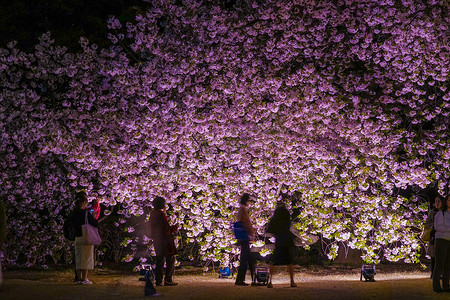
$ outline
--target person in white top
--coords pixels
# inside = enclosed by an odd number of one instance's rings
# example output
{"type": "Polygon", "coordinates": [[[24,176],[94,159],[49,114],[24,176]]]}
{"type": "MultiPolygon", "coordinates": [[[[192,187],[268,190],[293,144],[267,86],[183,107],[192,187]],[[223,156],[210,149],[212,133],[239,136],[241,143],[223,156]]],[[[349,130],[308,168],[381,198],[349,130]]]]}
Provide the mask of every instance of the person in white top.
{"type": "Polygon", "coordinates": [[[434,227],[436,231],[435,236],[435,266],[433,274],[433,291],[438,293],[445,292],[450,292],[449,284],[450,266],[450,196],[449,194],[444,202],[443,200],[442,210],[436,213],[434,223],[434,227]],[[442,274],[442,287],[441,289],[440,280],[442,274]]]}

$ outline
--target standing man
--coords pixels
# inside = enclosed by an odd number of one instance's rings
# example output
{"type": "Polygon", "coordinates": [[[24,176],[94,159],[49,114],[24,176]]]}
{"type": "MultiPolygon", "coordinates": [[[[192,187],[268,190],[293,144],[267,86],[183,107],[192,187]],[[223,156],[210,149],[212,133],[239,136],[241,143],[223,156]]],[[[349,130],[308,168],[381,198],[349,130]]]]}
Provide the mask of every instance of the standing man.
{"type": "Polygon", "coordinates": [[[245,282],[245,277],[247,269],[247,266],[250,270],[252,279],[254,275],[254,267],[255,263],[250,250],[250,241],[254,240],[255,231],[252,225],[249,215],[248,209],[251,202],[249,193],[245,193],[241,196],[240,203],[240,207],[237,214],[237,222],[241,222],[245,230],[246,228],[248,239],[238,240],[238,244],[239,244],[241,248],[240,259],[240,264],[237,275],[235,285],[240,285],[245,286],[249,285],[245,282]]]}
{"type": "Polygon", "coordinates": [[[166,263],[166,267],[164,279],[164,286],[173,286],[178,284],[173,281],[173,277],[175,266],[175,256],[177,253],[173,235],[178,229],[177,225],[170,226],[168,222],[168,218],[166,214],[166,210],[165,199],[161,197],[156,197],[153,202],[153,209],[150,215],[150,235],[153,240],[153,244],[155,249],[156,255],[155,282],[157,286],[161,286],[163,283],[163,278],[164,260],[166,263]]]}

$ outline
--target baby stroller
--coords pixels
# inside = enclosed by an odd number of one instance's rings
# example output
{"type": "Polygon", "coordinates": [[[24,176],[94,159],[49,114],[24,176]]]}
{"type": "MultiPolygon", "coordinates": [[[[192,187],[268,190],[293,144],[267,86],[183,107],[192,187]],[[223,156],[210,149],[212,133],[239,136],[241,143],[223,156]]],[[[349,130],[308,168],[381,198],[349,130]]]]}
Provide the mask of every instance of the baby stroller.
{"type": "Polygon", "coordinates": [[[251,248],[252,254],[256,256],[256,261],[258,261],[255,267],[252,279],[252,285],[262,285],[266,286],[268,284],[270,275],[269,264],[269,260],[270,256],[263,257],[260,253],[261,250],[266,249],[274,249],[274,244],[267,244],[267,233],[264,237],[264,245],[259,247],[255,246],[251,248]]]}
{"type": "Polygon", "coordinates": [[[363,264],[361,269],[360,282],[364,276],[365,281],[375,281],[374,276],[376,274],[375,269],[375,265],[371,264],[368,265],[364,264],[363,264]]]}
{"type": "Polygon", "coordinates": [[[268,266],[260,265],[259,265],[255,267],[254,274],[252,282],[252,285],[264,285],[264,286],[268,284],[270,274],[268,266]]]}

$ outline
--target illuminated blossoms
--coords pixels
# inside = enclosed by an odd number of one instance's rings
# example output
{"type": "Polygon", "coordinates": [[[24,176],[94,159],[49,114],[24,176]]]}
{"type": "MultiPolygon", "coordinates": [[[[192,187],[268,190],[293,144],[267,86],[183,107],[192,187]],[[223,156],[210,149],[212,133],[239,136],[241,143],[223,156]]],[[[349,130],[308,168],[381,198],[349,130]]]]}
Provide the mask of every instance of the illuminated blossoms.
{"type": "MultiPolygon", "coordinates": [[[[9,195],[10,228],[23,244],[21,248],[30,264],[37,262],[42,253],[51,255],[63,246],[61,231],[62,211],[71,205],[73,190],[82,188],[99,196],[104,207],[120,205],[124,217],[143,213],[143,208],[157,195],[163,195],[173,207],[172,217],[181,224],[191,242],[199,242],[203,259],[223,260],[232,250],[230,224],[233,220],[240,193],[250,192],[258,197],[251,214],[260,234],[275,206],[279,190],[295,199],[291,208],[299,208],[298,229],[322,234],[329,256],[334,257],[342,240],[350,247],[362,250],[365,261],[393,260],[417,261],[420,244],[417,238],[428,205],[415,195],[405,199],[398,191],[410,187],[419,190],[437,182],[441,194],[448,188],[450,158],[448,129],[450,121],[448,17],[449,6],[447,1],[338,1],[238,1],[231,7],[220,5],[221,1],[160,1],[154,2],[154,8],[131,24],[122,24],[114,18],[109,21],[111,48],[99,49],[82,39],[83,53],[71,54],[53,44],[48,35],[44,35],[34,53],[24,53],[11,46],[0,51],[1,193],[9,195]]],[[[12,242],[7,250],[11,262],[18,251],[12,242]]]]}

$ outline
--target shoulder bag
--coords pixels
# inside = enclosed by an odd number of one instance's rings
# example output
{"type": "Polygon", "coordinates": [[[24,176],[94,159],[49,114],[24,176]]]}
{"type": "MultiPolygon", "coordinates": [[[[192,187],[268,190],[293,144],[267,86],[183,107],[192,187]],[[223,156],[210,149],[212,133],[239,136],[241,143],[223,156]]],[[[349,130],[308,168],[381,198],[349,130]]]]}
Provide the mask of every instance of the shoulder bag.
{"type": "Polygon", "coordinates": [[[88,213],[90,212],[86,212],[85,219],[85,223],[82,227],[82,234],[83,240],[85,245],[99,245],[103,242],[98,232],[98,229],[90,224],[89,225],[88,218],[88,213]]]}

